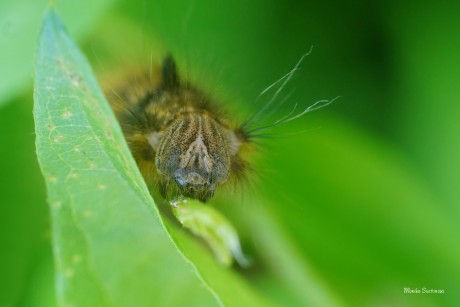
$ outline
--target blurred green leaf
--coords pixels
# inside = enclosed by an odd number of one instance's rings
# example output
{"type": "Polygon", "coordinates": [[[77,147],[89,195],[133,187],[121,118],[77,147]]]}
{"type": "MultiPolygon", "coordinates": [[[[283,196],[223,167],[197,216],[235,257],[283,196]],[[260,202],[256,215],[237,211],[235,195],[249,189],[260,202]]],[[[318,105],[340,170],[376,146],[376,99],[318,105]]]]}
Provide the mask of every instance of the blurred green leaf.
{"type": "Polygon", "coordinates": [[[31,272],[36,267],[37,259],[44,248],[50,249],[50,235],[48,225],[48,210],[45,199],[46,194],[43,181],[36,158],[34,142],[32,108],[32,92],[30,96],[20,97],[0,110],[0,139],[2,143],[0,147],[0,169],[3,176],[0,176],[0,244],[2,251],[0,255],[0,288],[2,293],[0,297],[0,306],[16,306],[18,302],[23,300],[25,289],[29,287],[31,272]]]}
{"type": "Polygon", "coordinates": [[[395,10],[388,20],[398,48],[398,71],[400,75],[400,83],[393,94],[398,106],[396,114],[395,134],[410,152],[413,164],[420,170],[426,181],[430,183],[442,200],[441,206],[460,219],[460,140],[458,136],[460,131],[460,92],[458,86],[460,82],[460,75],[457,70],[460,65],[460,37],[452,32],[460,27],[460,2],[455,1],[442,3],[428,2],[422,6],[417,2],[413,1],[404,5],[398,6],[399,10],[395,10]],[[414,35],[417,31],[424,35],[414,35]]]}
{"type": "Polygon", "coordinates": [[[276,147],[271,152],[271,176],[266,178],[266,195],[272,200],[266,203],[275,213],[280,223],[291,235],[304,256],[308,256],[311,263],[346,301],[364,305],[381,304],[385,305],[432,306],[442,303],[449,305],[460,299],[455,290],[460,282],[460,250],[457,237],[460,230],[454,217],[448,214],[428,186],[415,175],[402,156],[382,142],[369,137],[339,120],[330,121],[323,117],[320,121],[322,128],[290,138],[277,139],[276,147]],[[435,289],[445,289],[449,294],[443,295],[408,296],[403,294],[404,287],[435,289]]]}
{"type": "MultiPolygon", "coordinates": [[[[10,101],[13,96],[23,91],[25,87],[31,83],[33,56],[39,32],[40,24],[44,11],[49,0],[4,0],[0,2],[0,46],[0,71],[1,75],[0,90],[0,107],[10,101]]],[[[103,0],[101,1],[57,1],[57,7],[68,22],[71,32],[78,37],[89,29],[100,17],[115,0],[103,0]]]]}
{"type": "Polygon", "coordinates": [[[30,73],[32,69],[33,55],[33,51],[36,45],[36,39],[43,10],[48,0],[26,1],[5,0],[0,2],[0,46],[0,72],[2,72],[2,80],[0,83],[0,106],[8,101],[15,94],[21,90],[31,79],[30,73]]]}

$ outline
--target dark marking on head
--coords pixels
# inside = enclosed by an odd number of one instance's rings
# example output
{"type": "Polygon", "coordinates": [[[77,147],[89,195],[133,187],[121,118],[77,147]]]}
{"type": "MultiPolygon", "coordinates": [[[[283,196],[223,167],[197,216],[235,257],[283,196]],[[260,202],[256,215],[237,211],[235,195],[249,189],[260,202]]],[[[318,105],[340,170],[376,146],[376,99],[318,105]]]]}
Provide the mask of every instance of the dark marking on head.
{"type": "Polygon", "coordinates": [[[179,77],[178,77],[176,64],[172,56],[168,55],[164,60],[162,66],[162,83],[165,89],[174,89],[178,87],[179,85],[179,77]]]}

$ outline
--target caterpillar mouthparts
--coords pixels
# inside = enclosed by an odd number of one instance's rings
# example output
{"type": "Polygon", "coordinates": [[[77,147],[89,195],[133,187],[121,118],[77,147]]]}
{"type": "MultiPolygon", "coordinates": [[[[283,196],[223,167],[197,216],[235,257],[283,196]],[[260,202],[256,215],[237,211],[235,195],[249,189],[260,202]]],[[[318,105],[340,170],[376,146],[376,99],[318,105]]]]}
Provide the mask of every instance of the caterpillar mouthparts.
{"type": "Polygon", "coordinates": [[[116,94],[108,93],[107,96],[120,123],[126,139],[134,157],[148,185],[158,188],[163,197],[169,199],[181,195],[205,201],[212,197],[218,187],[227,182],[230,177],[236,177],[244,175],[247,163],[241,155],[241,148],[249,142],[239,126],[231,125],[229,120],[218,111],[218,105],[212,101],[202,92],[187,82],[183,82],[178,75],[173,57],[169,56],[164,60],[161,68],[152,76],[146,78],[141,82],[134,80],[116,94]]]}

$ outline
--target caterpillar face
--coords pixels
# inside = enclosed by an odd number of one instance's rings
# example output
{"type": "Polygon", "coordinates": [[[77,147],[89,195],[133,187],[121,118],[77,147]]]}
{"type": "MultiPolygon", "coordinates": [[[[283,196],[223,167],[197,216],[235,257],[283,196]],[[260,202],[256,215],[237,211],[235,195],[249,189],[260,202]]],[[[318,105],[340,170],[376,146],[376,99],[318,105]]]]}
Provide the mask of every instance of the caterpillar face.
{"type": "Polygon", "coordinates": [[[160,140],[157,148],[155,161],[157,169],[162,175],[173,179],[178,186],[182,194],[191,197],[205,198],[213,195],[216,187],[224,182],[228,179],[232,157],[235,153],[236,145],[232,140],[235,139],[230,130],[219,123],[209,113],[186,113],[181,115],[171,123],[163,134],[160,140]]]}
{"type": "Polygon", "coordinates": [[[179,194],[204,201],[213,196],[216,189],[232,177],[242,176],[246,167],[246,162],[241,156],[241,146],[247,142],[237,126],[232,126],[229,122],[217,109],[217,105],[201,92],[191,85],[183,85],[177,74],[175,64],[170,56],[164,62],[161,69],[152,77],[134,80],[116,95],[108,94],[109,100],[117,116],[134,157],[147,183],[160,191],[165,198],[174,197],[179,194]]]}

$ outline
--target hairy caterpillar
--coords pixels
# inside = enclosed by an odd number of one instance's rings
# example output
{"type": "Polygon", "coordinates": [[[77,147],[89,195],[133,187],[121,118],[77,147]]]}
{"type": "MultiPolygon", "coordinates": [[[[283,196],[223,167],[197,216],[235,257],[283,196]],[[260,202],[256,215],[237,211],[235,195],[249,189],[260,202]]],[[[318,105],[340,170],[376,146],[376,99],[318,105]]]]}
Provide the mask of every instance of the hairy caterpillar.
{"type": "Polygon", "coordinates": [[[210,100],[203,92],[179,77],[173,57],[169,56],[164,59],[162,66],[151,76],[146,76],[143,80],[136,79],[129,82],[116,94],[108,92],[108,98],[119,121],[133,155],[147,183],[158,188],[163,197],[170,199],[179,194],[204,201],[213,196],[217,187],[234,178],[243,176],[248,167],[247,162],[243,156],[245,149],[249,144],[249,134],[225,117],[220,111],[216,102],[210,100]]]}
{"type": "Polygon", "coordinates": [[[211,207],[189,202],[181,196],[206,202],[221,186],[245,177],[252,168],[248,156],[258,137],[262,137],[267,129],[295,120],[310,111],[320,108],[333,102],[325,100],[317,102],[299,113],[295,113],[297,104],[292,111],[273,123],[263,124],[285,101],[289,95],[282,99],[277,98],[296,70],[307,53],[302,57],[291,71],[263,91],[258,98],[271,91],[274,93],[259,110],[243,122],[233,121],[223,112],[221,102],[215,101],[187,80],[181,79],[172,56],[166,57],[160,67],[148,73],[125,81],[116,91],[108,92],[107,97],[117,117],[133,156],[149,188],[160,193],[172,207],[172,211],[178,221],[196,235],[203,238],[213,251],[218,262],[227,267],[235,260],[243,267],[247,267],[251,262],[242,251],[238,235],[232,224],[221,214],[211,207]]]}
{"type": "Polygon", "coordinates": [[[275,111],[285,101],[276,99],[308,53],[303,55],[295,67],[287,74],[263,91],[261,95],[278,85],[272,97],[265,103],[261,109],[244,122],[236,123],[230,120],[220,109],[219,103],[210,99],[205,93],[179,76],[175,62],[171,56],[167,56],[160,67],[152,74],[147,74],[143,77],[130,80],[121,88],[116,91],[107,93],[108,98],[120,123],[126,139],[136,161],[148,185],[157,188],[164,198],[172,199],[180,195],[204,201],[213,196],[217,188],[229,181],[244,177],[250,168],[247,157],[247,153],[253,145],[253,140],[264,130],[289,122],[302,116],[306,113],[325,106],[331,103],[336,99],[320,101],[294,115],[297,104],[290,113],[273,123],[259,126],[256,125],[275,111]]]}

